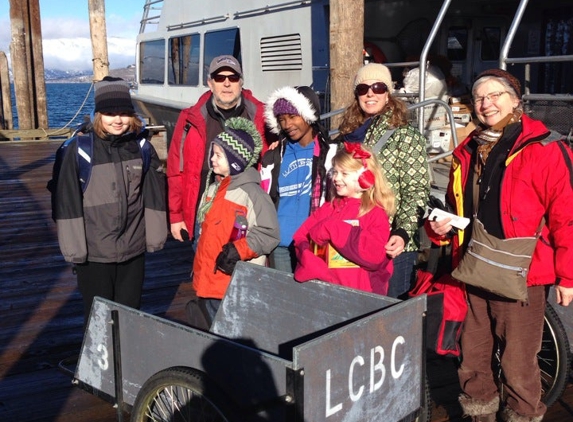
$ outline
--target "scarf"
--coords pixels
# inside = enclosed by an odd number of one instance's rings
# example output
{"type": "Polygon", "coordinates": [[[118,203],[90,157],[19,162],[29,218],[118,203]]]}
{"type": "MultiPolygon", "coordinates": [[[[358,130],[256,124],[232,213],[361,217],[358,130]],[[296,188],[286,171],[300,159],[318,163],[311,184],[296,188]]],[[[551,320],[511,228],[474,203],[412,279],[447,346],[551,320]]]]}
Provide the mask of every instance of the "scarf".
{"type": "Polygon", "coordinates": [[[384,134],[387,130],[391,128],[390,124],[390,120],[392,116],[392,110],[389,109],[380,114],[374,117],[366,135],[364,143],[366,146],[372,148],[384,134]]]}
{"type": "Polygon", "coordinates": [[[362,143],[366,136],[368,130],[372,121],[372,118],[369,118],[360,126],[353,131],[343,136],[343,140],[348,142],[355,143],[362,143]]]}
{"type": "Polygon", "coordinates": [[[480,124],[476,129],[474,137],[478,145],[478,156],[480,159],[480,167],[484,166],[490,152],[494,147],[502,136],[506,126],[512,123],[516,123],[520,121],[522,114],[522,110],[514,110],[493,126],[488,128],[480,124]]]}
{"type": "MultiPolygon", "coordinates": [[[[222,176],[215,175],[214,189],[212,195],[208,198],[208,193],[210,185],[209,182],[212,174],[212,169],[210,169],[207,178],[207,185],[201,197],[200,202],[197,213],[197,221],[201,224],[204,220],[207,213],[210,209],[213,204],[213,202],[222,182],[225,178],[220,177],[222,176]]],[[[228,175],[227,178],[231,178],[228,175]]]]}

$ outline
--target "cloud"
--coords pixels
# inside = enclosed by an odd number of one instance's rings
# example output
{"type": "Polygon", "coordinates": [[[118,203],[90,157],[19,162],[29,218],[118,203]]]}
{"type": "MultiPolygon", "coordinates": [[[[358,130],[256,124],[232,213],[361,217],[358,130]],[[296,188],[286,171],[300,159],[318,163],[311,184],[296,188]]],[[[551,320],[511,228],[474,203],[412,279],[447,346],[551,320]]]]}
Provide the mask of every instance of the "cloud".
{"type": "MultiPolygon", "coordinates": [[[[91,40],[87,38],[59,38],[57,39],[44,39],[42,45],[43,45],[44,67],[47,69],[54,69],[74,71],[88,70],[92,70],[92,51],[91,40]]],[[[123,68],[135,62],[135,40],[119,38],[108,38],[108,56],[110,64],[110,69],[123,68]]]]}
{"type": "Polygon", "coordinates": [[[73,39],[74,38],[90,38],[89,22],[84,19],[76,18],[47,18],[42,20],[42,37],[43,41],[52,39],[65,38],[73,39]]]}
{"type": "MultiPolygon", "coordinates": [[[[45,69],[52,69],[76,71],[92,70],[92,51],[89,22],[78,18],[48,18],[42,20],[42,40],[44,63],[45,69]]],[[[111,15],[106,17],[106,27],[108,46],[108,57],[111,69],[121,68],[135,63],[136,38],[139,28],[139,17],[134,16],[127,21],[125,16],[111,15]]],[[[0,23],[0,50],[6,52],[11,67],[10,51],[11,31],[10,18],[1,18],[0,23]]]]}

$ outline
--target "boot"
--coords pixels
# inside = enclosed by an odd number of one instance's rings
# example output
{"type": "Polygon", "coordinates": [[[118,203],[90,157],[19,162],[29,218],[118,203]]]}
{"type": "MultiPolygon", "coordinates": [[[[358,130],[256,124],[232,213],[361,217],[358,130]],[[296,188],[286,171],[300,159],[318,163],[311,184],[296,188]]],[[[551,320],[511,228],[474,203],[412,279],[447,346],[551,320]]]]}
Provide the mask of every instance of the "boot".
{"type": "Polygon", "coordinates": [[[544,416],[531,417],[523,416],[518,414],[509,407],[505,407],[501,413],[502,421],[507,422],[541,422],[544,416]]]}
{"type": "Polygon", "coordinates": [[[459,397],[459,402],[465,415],[472,417],[472,422],[496,422],[496,415],[499,409],[500,400],[498,396],[494,397],[491,401],[487,402],[473,399],[463,393],[459,397]]]}

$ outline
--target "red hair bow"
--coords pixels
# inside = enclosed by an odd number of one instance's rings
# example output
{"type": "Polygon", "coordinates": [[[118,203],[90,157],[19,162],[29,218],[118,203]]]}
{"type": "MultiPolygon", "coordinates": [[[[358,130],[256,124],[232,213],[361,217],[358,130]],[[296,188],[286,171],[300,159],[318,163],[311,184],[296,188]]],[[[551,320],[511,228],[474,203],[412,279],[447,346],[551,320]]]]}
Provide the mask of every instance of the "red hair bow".
{"type": "Polygon", "coordinates": [[[344,142],[345,151],[350,154],[352,154],[353,158],[364,160],[371,157],[371,153],[361,148],[361,144],[357,142],[344,142]]]}

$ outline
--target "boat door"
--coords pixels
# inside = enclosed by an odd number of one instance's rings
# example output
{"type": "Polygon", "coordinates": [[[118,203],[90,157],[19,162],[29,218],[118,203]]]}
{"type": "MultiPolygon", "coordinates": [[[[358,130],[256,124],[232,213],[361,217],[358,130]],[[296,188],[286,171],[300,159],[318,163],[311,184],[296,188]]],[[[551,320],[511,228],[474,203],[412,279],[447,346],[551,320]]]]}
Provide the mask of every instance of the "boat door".
{"type": "Polygon", "coordinates": [[[464,85],[470,87],[476,76],[482,71],[494,67],[498,67],[501,46],[507,31],[508,24],[507,19],[491,17],[476,17],[451,20],[445,24],[445,33],[444,38],[445,54],[452,64],[452,75],[459,78],[464,85]]]}

